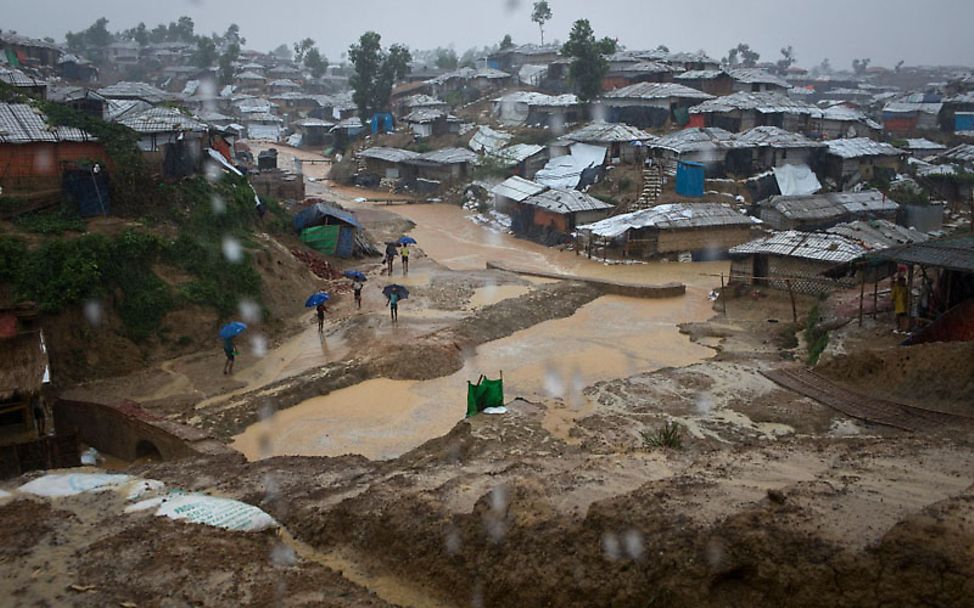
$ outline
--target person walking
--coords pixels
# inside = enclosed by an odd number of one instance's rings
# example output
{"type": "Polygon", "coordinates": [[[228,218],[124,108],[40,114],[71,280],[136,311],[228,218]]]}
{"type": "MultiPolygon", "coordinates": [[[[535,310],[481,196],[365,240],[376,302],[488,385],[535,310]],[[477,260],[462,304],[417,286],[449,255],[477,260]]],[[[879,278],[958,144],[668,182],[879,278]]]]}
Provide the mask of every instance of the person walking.
{"type": "Polygon", "coordinates": [[[323,333],[323,329],[325,314],[327,310],[323,301],[316,306],[316,312],[318,324],[318,333],[323,333]]]}
{"type": "Polygon", "coordinates": [[[223,341],[223,348],[226,356],[226,360],[223,372],[226,375],[232,375],[235,358],[238,353],[236,349],[232,338],[227,337],[223,341]]]}
{"type": "Polygon", "coordinates": [[[402,260],[403,274],[404,276],[408,274],[409,266],[409,262],[410,252],[408,244],[403,244],[400,252],[401,260],[402,260]]]}
{"type": "Polygon", "coordinates": [[[356,304],[358,310],[361,310],[362,301],[362,297],[363,283],[359,280],[355,280],[352,285],[353,289],[354,300],[356,304]]]}
{"type": "Polygon", "coordinates": [[[393,323],[398,323],[398,307],[399,295],[397,291],[390,291],[392,292],[388,295],[387,304],[390,308],[391,319],[393,323]]]}
{"type": "Polygon", "coordinates": [[[385,263],[386,267],[381,274],[387,274],[392,277],[393,271],[393,264],[394,260],[397,255],[396,243],[387,243],[385,254],[385,263]]]}

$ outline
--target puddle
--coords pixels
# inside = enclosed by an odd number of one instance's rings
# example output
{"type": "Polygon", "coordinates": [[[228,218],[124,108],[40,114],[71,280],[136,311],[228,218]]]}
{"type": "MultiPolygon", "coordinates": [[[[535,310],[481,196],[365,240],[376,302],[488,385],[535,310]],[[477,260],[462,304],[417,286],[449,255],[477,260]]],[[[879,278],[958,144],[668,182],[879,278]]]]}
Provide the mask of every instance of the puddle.
{"type": "Polygon", "coordinates": [[[515,298],[530,292],[531,287],[523,285],[487,285],[487,286],[476,289],[468,304],[468,308],[479,308],[499,303],[504,300],[515,298]]]}
{"type": "Polygon", "coordinates": [[[655,300],[605,296],[580,308],[572,317],[549,321],[479,347],[460,372],[443,378],[420,382],[375,379],[304,402],[253,425],[236,438],[232,446],[252,460],[280,455],[327,455],[360,454],[372,459],[391,459],[449,431],[465,414],[467,380],[476,381],[481,372],[493,378],[503,371],[506,401],[521,396],[533,402],[556,397],[565,403],[565,411],[552,414],[550,423],[559,436],[566,436],[571,422],[588,408],[581,391],[591,384],[667,367],[684,366],[711,357],[713,350],[690,342],[675,326],[679,323],[703,318],[710,314],[710,304],[701,293],[699,299],[691,297],[655,300]]]}

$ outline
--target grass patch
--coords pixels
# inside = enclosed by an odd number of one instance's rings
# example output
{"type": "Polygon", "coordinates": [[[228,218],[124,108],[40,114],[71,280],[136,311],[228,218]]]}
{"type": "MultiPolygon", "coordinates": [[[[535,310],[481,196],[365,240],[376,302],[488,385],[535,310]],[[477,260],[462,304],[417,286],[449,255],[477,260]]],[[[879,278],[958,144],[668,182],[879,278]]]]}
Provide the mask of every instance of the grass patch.
{"type": "Polygon", "coordinates": [[[678,423],[671,421],[666,421],[662,427],[652,432],[644,431],[640,433],[643,439],[644,446],[650,448],[660,448],[681,449],[683,446],[683,427],[678,423]]]}
{"type": "Polygon", "coordinates": [[[85,221],[79,216],[66,211],[46,212],[26,214],[17,218],[13,223],[24,231],[38,234],[51,235],[59,235],[69,231],[82,233],[86,231],[85,221]]]}
{"type": "Polygon", "coordinates": [[[807,363],[812,366],[816,365],[821,355],[827,346],[829,341],[829,331],[821,329],[820,325],[823,319],[818,302],[810,310],[806,323],[806,327],[804,332],[804,336],[808,350],[807,363]]]}

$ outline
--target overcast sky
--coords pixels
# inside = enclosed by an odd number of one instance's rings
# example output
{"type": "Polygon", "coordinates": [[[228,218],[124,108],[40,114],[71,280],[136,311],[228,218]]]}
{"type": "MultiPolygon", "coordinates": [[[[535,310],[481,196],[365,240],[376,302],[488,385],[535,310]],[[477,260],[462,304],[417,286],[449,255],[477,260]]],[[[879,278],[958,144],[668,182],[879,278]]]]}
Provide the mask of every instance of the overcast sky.
{"type": "MultiPolygon", "coordinates": [[[[974,19],[974,0],[699,0],[687,2],[651,0],[549,0],[555,16],[546,29],[546,39],[565,39],[574,19],[589,18],[597,34],[614,36],[629,48],[652,48],[663,43],[675,51],[703,49],[718,59],[739,42],[747,42],[767,59],[777,59],[781,46],[793,44],[799,64],[809,68],[829,56],[834,67],[848,67],[854,57],[871,57],[874,64],[890,66],[903,58],[909,65],[928,64],[974,65],[974,37],[969,32],[974,19]]],[[[65,31],[83,29],[101,15],[108,17],[112,31],[132,27],[142,20],[148,25],[172,21],[184,14],[193,18],[198,32],[223,31],[231,21],[239,24],[250,49],[265,50],[306,37],[313,37],[330,60],[336,60],[361,33],[370,29],[381,33],[384,43],[402,42],[415,49],[453,45],[459,53],[470,47],[496,43],[509,32],[517,43],[539,41],[538,29],[530,20],[532,0],[84,0],[35,0],[6,2],[0,27],[29,36],[63,38],[65,31]]]]}

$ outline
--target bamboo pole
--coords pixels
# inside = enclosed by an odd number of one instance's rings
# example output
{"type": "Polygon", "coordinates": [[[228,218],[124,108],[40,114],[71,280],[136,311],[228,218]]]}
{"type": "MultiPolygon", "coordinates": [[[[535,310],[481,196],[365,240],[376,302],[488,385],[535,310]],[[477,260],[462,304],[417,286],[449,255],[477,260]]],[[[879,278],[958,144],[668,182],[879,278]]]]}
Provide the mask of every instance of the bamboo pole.
{"type": "Polygon", "coordinates": [[[864,293],[866,280],[865,279],[865,273],[863,273],[861,283],[859,307],[858,324],[861,328],[863,324],[864,302],[864,293]]]}

